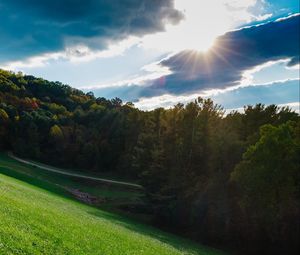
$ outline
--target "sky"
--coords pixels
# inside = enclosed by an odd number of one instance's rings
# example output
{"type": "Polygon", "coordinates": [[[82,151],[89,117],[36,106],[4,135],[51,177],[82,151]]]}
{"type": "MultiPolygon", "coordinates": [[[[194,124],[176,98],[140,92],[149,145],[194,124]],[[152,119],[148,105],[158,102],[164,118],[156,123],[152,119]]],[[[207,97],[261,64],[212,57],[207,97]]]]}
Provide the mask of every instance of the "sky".
{"type": "Polygon", "coordinates": [[[227,110],[240,109],[245,105],[258,103],[286,105],[299,112],[299,77],[300,21],[299,0],[111,0],[0,0],[0,68],[32,75],[54,81],[59,81],[87,92],[92,91],[96,97],[121,98],[124,102],[131,101],[140,109],[149,110],[158,107],[171,107],[179,102],[188,103],[199,96],[211,98],[227,110]]]}

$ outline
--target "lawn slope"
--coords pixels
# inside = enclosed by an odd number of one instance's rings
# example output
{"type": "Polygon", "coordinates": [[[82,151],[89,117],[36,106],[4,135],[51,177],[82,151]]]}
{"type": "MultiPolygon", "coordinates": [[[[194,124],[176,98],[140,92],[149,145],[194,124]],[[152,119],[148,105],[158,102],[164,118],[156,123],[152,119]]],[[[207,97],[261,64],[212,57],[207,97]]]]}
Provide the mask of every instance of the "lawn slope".
{"type": "Polygon", "coordinates": [[[165,233],[155,229],[135,222],[123,217],[94,208],[60,196],[7,176],[0,174],[0,254],[74,254],[78,255],[82,254],[121,255],[150,255],[202,254],[213,255],[224,254],[218,251],[204,247],[202,247],[190,242],[165,233]]]}
{"type": "MultiPolygon", "coordinates": [[[[29,183],[60,195],[71,197],[82,202],[96,206],[106,210],[114,211],[128,215],[133,214],[134,218],[148,219],[150,215],[139,214],[130,212],[125,208],[134,208],[144,206],[143,197],[143,190],[134,187],[121,185],[94,180],[90,180],[83,178],[74,177],[69,175],[64,175],[56,172],[48,171],[32,165],[23,163],[18,161],[4,153],[0,153],[0,173],[29,183]],[[78,195],[79,191],[82,194],[88,194],[90,199],[81,199],[78,195]]],[[[114,180],[119,181],[116,178],[114,180]]]]}

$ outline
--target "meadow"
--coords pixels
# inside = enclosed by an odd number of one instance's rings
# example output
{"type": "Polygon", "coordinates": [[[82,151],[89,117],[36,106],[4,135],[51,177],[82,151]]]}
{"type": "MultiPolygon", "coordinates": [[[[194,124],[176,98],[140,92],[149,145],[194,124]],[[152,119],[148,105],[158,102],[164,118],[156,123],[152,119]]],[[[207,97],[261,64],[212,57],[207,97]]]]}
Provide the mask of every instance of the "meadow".
{"type": "MultiPolygon", "coordinates": [[[[58,254],[76,254],[127,255],[146,255],[150,254],[169,255],[183,254],[188,255],[218,255],[225,254],[220,251],[205,247],[137,222],[128,218],[77,202],[64,195],[63,190],[55,189],[49,184],[48,190],[42,189],[32,184],[1,174],[0,176],[0,254],[58,254]]],[[[1,171],[10,169],[4,165],[5,157],[8,165],[19,164],[2,155],[0,165],[1,171]]],[[[41,180],[36,179],[35,184],[41,184],[41,180]]]]}
{"type": "MultiPolygon", "coordinates": [[[[133,187],[111,183],[102,182],[69,176],[53,172],[47,171],[38,167],[22,163],[4,153],[0,153],[0,173],[2,173],[50,191],[55,193],[72,199],[79,200],[85,203],[112,211],[116,211],[123,214],[132,215],[128,210],[122,210],[122,208],[129,208],[145,206],[143,200],[144,194],[142,189],[137,189],[133,187]],[[80,196],[86,194],[88,199],[81,199],[80,196]]],[[[90,175],[93,177],[101,177],[114,180],[120,180],[125,181],[122,179],[116,179],[116,177],[103,174],[104,175],[90,175]]],[[[77,169],[73,171],[69,169],[57,169],[59,170],[77,174],[85,174],[77,169]]],[[[135,213],[134,216],[144,220],[149,220],[149,217],[142,214],[135,213]]],[[[38,163],[39,165],[44,166],[44,164],[38,163]]]]}

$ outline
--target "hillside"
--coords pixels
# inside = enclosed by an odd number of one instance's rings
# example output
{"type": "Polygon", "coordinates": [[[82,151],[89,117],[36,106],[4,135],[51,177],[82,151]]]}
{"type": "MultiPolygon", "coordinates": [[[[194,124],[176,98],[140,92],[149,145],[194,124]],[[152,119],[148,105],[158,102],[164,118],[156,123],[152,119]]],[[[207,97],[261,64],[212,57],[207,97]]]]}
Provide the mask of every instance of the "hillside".
{"type": "Polygon", "coordinates": [[[300,184],[299,180],[300,126],[300,119],[298,114],[287,107],[260,104],[244,106],[244,112],[233,111],[226,115],[222,107],[208,98],[198,98],[184,105],[180,103],[169,109],[160,108],[150,111],[142,111],[129,102],[124,103],[118,97],[110,100],[81,91],[59,82],[53,82],[32,76],[0,70],[0,148],[2,161],[10,162],[12,171],[0,170],[5,174],[24,180],[43,188],[77,199],[89,196],[89,200],[84,202],[98,201],[102,209],[117,212],[121,211],[129,216],[145,220],[151,225],[215,247],[227,247],[245,254],[298,254],[300,249],[299,237],[300,233],[300,184]],[[63,169],[78,176],[67,178],[52,171],[42,171],[36,165],[26,166],[4,157],[9,152],[24,160],[50,165],[52,169],[63,169]],[[91,180],[78,178],[79,175],[92,176],[133,183],[143,187],[143,192],[111,185],[99,185],[91,180]]]}
{"type": "Polygon", "coordinates": [[[28,165],[25,160],[17,161],[21,159],[14,156],[0,153],[0,173],[18,179],[63,196],[71,198],[93,206],[127,215],[144,221],[148,221],[151,219],[151,215],[143,213],[139,208],[143,208],[146,206],[144,200],[144,190],[138,186],[134,186],[136,184],[124,185],[122,180],[120,183],[116,177],[94,175],[89,177],[96,179],[88,179],[77,176],[82,176],[78,170],[73,172],[69,170],[55,168],[48,166],[46,167],[57,171],[55,172],[44,169],[45,165],[40,163],[30,161],[28,165]],[[101,177],[106,177],[105,182],[101,177]]]}
{"type": "Polygon", "coordinates": [[[154,255],[159,254],[161,255],[192,254],[220,255],[224,253],[207,248],[199,246],[187,241],[146,226],[112,214],[87,206],[78,203],[9,177],[0,174],[0,254],[46,254],[71,254],[78,255],[82,254],[129,255],[154,255]]]}

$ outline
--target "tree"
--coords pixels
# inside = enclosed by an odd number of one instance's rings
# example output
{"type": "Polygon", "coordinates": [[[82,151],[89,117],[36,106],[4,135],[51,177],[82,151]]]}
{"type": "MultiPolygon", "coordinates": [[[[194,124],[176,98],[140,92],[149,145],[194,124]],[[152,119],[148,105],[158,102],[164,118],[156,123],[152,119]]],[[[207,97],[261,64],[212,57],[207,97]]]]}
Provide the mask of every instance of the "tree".
{"type": "Polygon", "coordinates": [[[8,140],[7,137],[8,129],[9,117],[5,110],[0,108],[0,149],[7,147],[8,140]]]}
{"type": "Polygon", "coordinates": [[[240,190],[240,194],[239,204],[245,215],[245,227],[250,226],[251,235],[257,237],[256,243],[264,240],[263,248],[267,246],[266,242],[268,242],[270,247],[280,250],[284,253],[288,251],[294,252],[299,245],[298,241],[300,225],[300,163],[299,159],[300,151],[300,143],[298,134],[300,122],[289,122],[276,127],[269,124],[261,127],[259,141],[254,145],[250,146],[244,155],[242,160],[236,167],[232,175],[232,181],[236,182],[240,190]]]}
{"type": "Polygon", "coordinates": [[[5,110],[4,109],[0,109],[0,121],[5,122],[7,122],[9,118],[9,117],[5,110]]]}
{"type": "Polygon", "coordinates": [[[50,129],[50,130],[49,134],[51,138],[52,138],[56,141],[61,141],[63,138],[63,133],[61,129],[58,125],[53,125],[50,129]]]}
{"type": "Polygon", "coordinates": [[[122,105],[122,100],[120,98],[116,97],[116,98],[111,99],[111,102],[114,107],[121,107],[122,105]]]}

